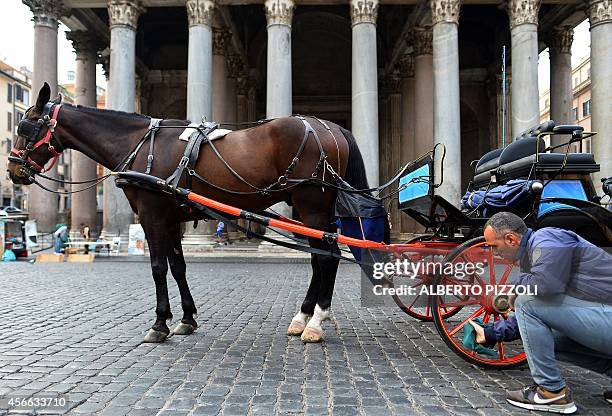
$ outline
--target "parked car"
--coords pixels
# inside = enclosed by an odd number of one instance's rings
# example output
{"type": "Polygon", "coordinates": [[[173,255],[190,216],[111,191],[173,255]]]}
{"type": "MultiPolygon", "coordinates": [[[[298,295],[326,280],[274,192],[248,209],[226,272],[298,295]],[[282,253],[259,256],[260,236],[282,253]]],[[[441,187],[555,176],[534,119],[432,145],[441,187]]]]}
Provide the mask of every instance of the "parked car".
{"type": "Polygon", "coordinates": [[[16,207],[12,206],[0,206],[0,212],[3,212],[7,214],[21,213],[22,211],[22,210],[16,207]]]}

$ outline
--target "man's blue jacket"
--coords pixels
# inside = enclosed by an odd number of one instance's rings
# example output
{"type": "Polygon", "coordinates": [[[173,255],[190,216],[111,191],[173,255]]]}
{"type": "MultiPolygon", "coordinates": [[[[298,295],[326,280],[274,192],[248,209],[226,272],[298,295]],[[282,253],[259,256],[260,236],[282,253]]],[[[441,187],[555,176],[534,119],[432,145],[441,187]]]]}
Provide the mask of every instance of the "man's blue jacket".
{"type": "MultiPolygon", "coordinates": [[[[529,287],[540,296],[563,294],[584,300],[599,303],[612,304],[612,255],[584,239],[572,231],[551,227],[547,227],[534,231],[529,228],[522,238],[518,254],[521,273],[511,279],[511,284],[529,287]]],[[[496,321],[493,327],[485,328],[486,345],[490,346],[501,340],[509,341],[521,338],[515,316],[507,318],[496,321]]]]}

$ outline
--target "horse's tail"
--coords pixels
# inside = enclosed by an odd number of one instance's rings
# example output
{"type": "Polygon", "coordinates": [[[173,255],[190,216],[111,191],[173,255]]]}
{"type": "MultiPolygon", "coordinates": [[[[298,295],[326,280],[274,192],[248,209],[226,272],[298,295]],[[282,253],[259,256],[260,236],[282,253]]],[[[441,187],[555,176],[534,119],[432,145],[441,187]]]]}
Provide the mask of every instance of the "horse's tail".
{"type": "MultiPolygon", "coordinates": [[[[349,147],[349,154],[347,166],[344,176],[344,180],[354,188],[357,189],[369,189],[364,161],[356,140],[352,133],[348,130],[340,126],[338,126],[346,139],[349,147]]],[[[388,216],[385,216],[385,226],[384,241],[388,243],[390,242],[390,225],[388,216]]]]}
{"type": "Polygon", "coordinates": [[[348,130],[342,127],[339,127],[346,139],[349,147],[349,154],[347,166],[344,176],[344,180],[356,189],[365,189],[369,188],[364,162],[356,140],[352,133],[348,130]]]}

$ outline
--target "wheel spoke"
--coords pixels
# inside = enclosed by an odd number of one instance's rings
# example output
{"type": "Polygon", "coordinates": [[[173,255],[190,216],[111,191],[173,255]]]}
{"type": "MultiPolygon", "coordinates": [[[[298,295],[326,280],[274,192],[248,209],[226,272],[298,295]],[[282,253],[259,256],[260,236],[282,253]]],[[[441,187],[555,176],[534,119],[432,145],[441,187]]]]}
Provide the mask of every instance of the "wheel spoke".
{"type": "Polygon", "coordinates": [[[505,358],[504,344],[501,340],[499,343],[498,341],[498,347],[499,359],[503,361],[505,358]]]}
{"type": "Polygon", "coordinates": [[[485,313],[485,315],[483,319],[484,324],[489,323],[490,318],[491,314],[489,313],[485,313]]]}
{"type": "Polygon", "coordinates": [[[469,320],[471,320],[481,315],[484,311],[484,307],[481,307],[478,309],[462,322],[458,325],[448,332],[449,336],[453,336],[467,324],[469,320]]]}
{"type": "Polygon", "coordinates": [[[455,302],[446,302],[440,307],[445,309],[448,308],[462,307],[464,306],[475,305],[480,304],[480,301],[477,299],[471,299],[473,300],[468,300],[462,301],[462,300],[455,302]]]}
{"type": "Polygon", "coordinates": [[[508,264],[506,267],[506,269],[499,282],[499,284],[505,284],[507,280],[513,269],[514,265],[512,264],[508,264]]]}

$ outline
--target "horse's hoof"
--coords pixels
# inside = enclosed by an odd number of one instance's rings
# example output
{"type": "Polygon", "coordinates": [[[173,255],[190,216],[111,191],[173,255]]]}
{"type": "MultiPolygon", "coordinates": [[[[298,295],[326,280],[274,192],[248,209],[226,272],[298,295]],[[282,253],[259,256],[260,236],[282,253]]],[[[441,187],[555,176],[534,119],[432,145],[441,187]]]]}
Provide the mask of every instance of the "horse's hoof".
{"type": "Polygon", "coordinates": [[[317,343],[321,341],[322,337],[322,331],[318,330],[318,329],[307,326],[306,326],[301,335],[301,338],[302,342],[307,343],[317,343]]]}
{"type": "Polygon", "coordinates": [[[304,322],[292,320],[289,326],[287,331],[287,335],[292,336],[301,336],[306,326],[304,322]]]}
{"type": "Polygon", "coordinates": [[[189,335],[193,333],[196,329],[195,325],[188,324],[181,322],[179,322],[179,323],[172,331],[174,335],[189,335]]]}
{"type": "Polygon", "coordinates": [[[144,338],[144,342],[147,343],[159,343],[163,342],[167,339],[168,335],[167,333],[150,329],[144,338]]]}

